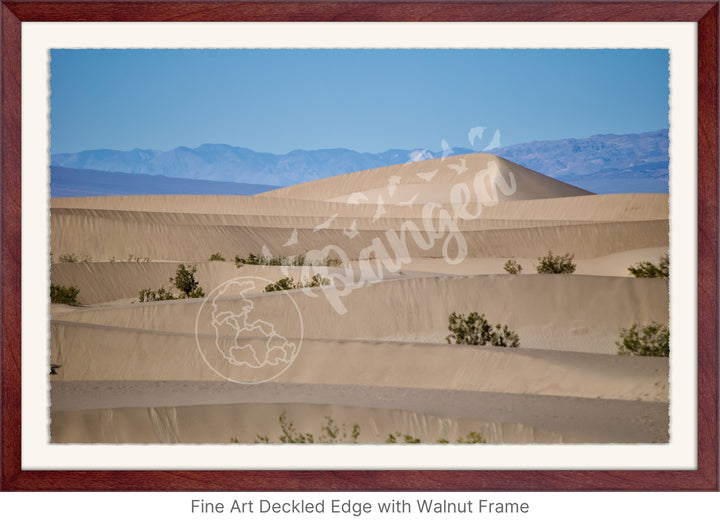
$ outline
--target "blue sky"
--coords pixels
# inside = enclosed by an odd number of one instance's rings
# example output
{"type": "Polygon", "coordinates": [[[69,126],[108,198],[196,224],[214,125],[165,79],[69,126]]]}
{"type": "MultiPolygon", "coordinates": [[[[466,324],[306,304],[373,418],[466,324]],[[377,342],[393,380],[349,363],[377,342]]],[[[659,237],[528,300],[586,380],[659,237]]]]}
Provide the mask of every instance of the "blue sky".
{"type": "Polygon", "coordinates": [[[294,149],[347,148],[363,152],[381,152],[390,148],[439,150],[443,139],[452,147],[471,147],[467,133],[474,127],[485,127],[485,132],[474,148],[485,148],[497,130],[503,146],[537,140],[589,137],[594,134],[643,132],[668,128],[668,54],[666,50],[52,50],[51,55],[51,150],[53,154],[103,148],[125,150],[136,148],[168,150],[178,146],[196,147],[204,143],[223,143],[281,155],[294,149]]]}

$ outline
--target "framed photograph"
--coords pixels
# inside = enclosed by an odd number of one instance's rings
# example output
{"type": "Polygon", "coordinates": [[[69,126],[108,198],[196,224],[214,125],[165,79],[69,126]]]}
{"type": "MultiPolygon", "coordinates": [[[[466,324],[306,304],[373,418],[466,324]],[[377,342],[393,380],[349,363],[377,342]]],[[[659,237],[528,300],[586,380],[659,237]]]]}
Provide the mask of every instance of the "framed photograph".
{"type": "Polygon", "coordinates": [[[2,2],[2,490],[352,491],[718,490],[718,3],[712,2],[26,2],[2,2]]]}

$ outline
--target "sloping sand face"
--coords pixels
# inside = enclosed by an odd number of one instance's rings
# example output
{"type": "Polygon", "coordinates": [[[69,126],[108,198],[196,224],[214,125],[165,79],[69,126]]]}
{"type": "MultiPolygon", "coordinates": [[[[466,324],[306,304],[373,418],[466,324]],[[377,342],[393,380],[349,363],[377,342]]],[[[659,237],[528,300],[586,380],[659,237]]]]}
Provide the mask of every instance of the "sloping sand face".
{"type": "Polygon", "coordinates": [[[100,261],[146,260],[207,261],[210,255],[219,252],[230,261],[234,255],[261,254],[264,249],[275,257],[297,255],[331,246],[340,248],[346,260],[356,260],[377,240],[389,248],[388,232],[395,233],[396,238],[407,239],[406,250],[411,257],[443,257],[443,241],[454,231],[462,232],[467,241],[467,257],[536,257],[549,251],[574,253],[577,258],[591,258],[646,247],[668,246],[668,207],[666,195],[629,195],[605,195],[501,202],[496,205],[455,206],[426,204],[409,207],[382,204],[364,205],[292,200],[264,196],[242,197],[219,197],[227,200],[209,200],[215,197],[121,197],[52,199],[51,204],[51,251],[56,262],[68,255],[100,261]],[[130,198],[135,199],[134,209],[120,209],[130,198]],[[137,210],[143,204],[148,210],[137,210]]]}
{"type": "Polygon", "coordinates": [[[450,204],[458,197],[452,190],[458,183],[465,184],[478,190],[479,202],[534,199],[589,195],[593,193],[556,180],[491,154],[480,153],[468,155],[453,156],[362,171],[270,191],[262,195],[268,196],[310,200],[318,200],[347,203],[355,193],[358,201],[364,201],[362,194],[372,203],[381,198],[386,203],[400,203],[408,201],[417,195],[416,200],[422,203],[433,201],[450,204]],[[500,182],[514,188],[513,180],[517,186],[514,193],[498,193],[493,184],[500,182]]]}
{"type": "MultiPolygon", "coordinates": [[[[490,322],[507,324],[519,334],[521,345],[530,347],[612,354],[616,352],[615,340],[622,328],[654,321],[667,324],[668,320],[668,289],[666,279],[642,279],[609,277],[544,275],[512,276],[507,274],[498,276],[454,277],[429,277],[389,280],[366,284],[340,297],[333,287],[291,291],[292,305],[284,293],[249,294],[255,319],[271,321],[290,318],[296,306],[302,316],[302,334],[305,339],[342,339],[402,342],[446,343],[449,314],[477,312],[485,315],[490,322]],[[340,314],[327,298],[340,302],[346,311],[340,314]]],[[[56,315],[53,324],[75,327],[79,324],[124,330],[136,330],[194,336],[196,326],[201,334],[214,333],[201,312],[203,299],[114,306],[98,309],[80,309],[56,315]]],[[[232,313],[240,313],[244,300],[237,298],[218,298],[219,309],[232,313]]],[[[285,326],[287,336],[298,337],[300,329],[285,326]]]]}
{"type": "Polygon", "coordinates": [[[260,437],[278,443],[282,412],[298,430],[322,438],[327,415],[350,434],[355,423],[361,428],[357,438],[343,437],[345,442],[384,443],[392,437],[454,442],[472,437],[494,443],[621,442],[666,442],[668,438],[668,358],[617,356],[617,343],[621,329],[653,322],[668,324],[668,280],[630,278],[626,268],[642,260],[657,261],[668,249],[668,195],[593,195],[490,155],[478,154],[428,161],[340,176],[251,197],[209,196],[149,196],[52,199],[51,208],[52,283],[79,288],[80,307],[52,305],[51,337],[52,387],[52,442],[110,442],[253,443],[260,437]],[[507,324],[520,337],[520,348],[476,347],[447,344],[449,317],[453,314],[483,313],[491,324],[507,324]],[[195,265],[205,298],[140,303],[141,289],[171,288],[170,280],[180,264],[195,265]],[[574,275],[537,275],[534,265],[549,251],[574,254],[578,269],[574,275]],[[305,282],[317,273],[331,283],[317,288],[266,293],[264,287],[286,277],[305,282]],[[266,260],[303,255],[308,266],[235,265],[233,257],[247,258],[250,253],[266,260]],[[521,275],[507,275],[502,266],[512,257],[524,267],[521,275]],[[208,261],[218,251],[227,261],[208,261]]]}
{"type": "MultiPolygon", "coordinates": [[[[648,404],[640,402],[614,402],[565,398],[516,397],[500,394],[456,394],[445,392],[416,391],[411,391],[415,407],[432,408],[435,400],[440,398],[453,403],[454,408],[482,407],[486,416],[494,416],[502,420],[508,419],[508,403],[515,409],[524,409],[517,417],[531,424],[541,415],[562,415],[563,419],[542,422],[559,430],[552,431],[525,424],[462,418],[450,418],[417,411],[357,407],[353,401],[346,406],[323,404],[283,403],[244,403],[163,407],[128,407],[56,412],[51,428],[54,440],[63,443],[246,443],[281,443],[283,434],[281,419],[294,428],[297,436],[311,434],[316,442],[373,444],[396,443],[412,443],[414,439],[424,443],[466,443],[481,438],[488,443],[516,444],[649,442],[666,441],[666,435],[661,424],[666,423],[667,406],[663,404],[648,404]],[[596,420],[595,415],[614,415],[612,420],[596,420]],[[336,437],[332,437],[327,430],[328,425],[337,427],[336,437]],[[360,434],[353,438],[354,429],[360,434]]],[[[297,393],[290,393],[286,396],[298,402],[303,397],[297,393]]],[[[399,391],[372,391],[391,395],[399,391]]],[[[402,405],[402,400],[392,400],[394,405],[402,405]]]]}

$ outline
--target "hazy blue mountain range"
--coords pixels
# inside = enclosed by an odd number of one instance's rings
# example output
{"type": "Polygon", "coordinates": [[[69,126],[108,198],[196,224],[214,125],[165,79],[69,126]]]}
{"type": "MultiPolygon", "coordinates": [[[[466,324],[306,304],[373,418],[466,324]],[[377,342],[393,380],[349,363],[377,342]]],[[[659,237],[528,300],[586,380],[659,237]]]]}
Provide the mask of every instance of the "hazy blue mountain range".
{"type": "Polygon", "coordinates": [[[639,134],[617,135],[596,135],[588,138],[533,142],[495,149],[492,153],[557,179],[598,193],[627,192],[668,192],[669,139],[667,130],[639,134]]]}
{"type": "Polygon", "coordinates": [[[228,182],[220,182],[179,178],[170,178],[165,176],[111,172],[52,166],[51,171],[51,197],[102,196],[132,195],[181,194],[193,195],[204,194],[229,195],[252,195],[278,188],[274,186],[228,182]]]}
{"type": "MultiPolygon", "coordinates": [[[[446,155],[460,155],[476,152],[465,148],[455,148],[450,152],[432,152],[425,150],[389,150],[378,154],[362,153],[347,149],[296,150],[282,155],[255,152],[248,149],[219,144],[206,144],[194,149],[180,147],[167,151],[135,149],[131,151],[95,150],[71,154],[56,154],[51,157],[51,165],[60,167],[139,175],[161,175],[171,178],[279,186],[285,186],[330,176],[446,155]]],[[[588,138],[533,142],[495,149],[489,152],[547,175],[594,192],[607,193],[632,192],[668,192],[668,130],[637,134],[592,136],[588,138]]],[[[121,186],[122,177],[116,174],[113,179],[121,186]]]]}

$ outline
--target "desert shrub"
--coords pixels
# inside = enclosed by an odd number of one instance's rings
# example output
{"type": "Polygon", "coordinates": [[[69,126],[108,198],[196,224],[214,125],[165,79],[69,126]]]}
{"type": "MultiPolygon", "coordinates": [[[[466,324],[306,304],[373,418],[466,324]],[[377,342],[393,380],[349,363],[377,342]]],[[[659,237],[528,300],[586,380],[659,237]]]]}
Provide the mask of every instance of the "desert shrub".
{"type": "MultiPolygon", "coordinates": [[[[413,444],[423,443],[423,439],[399,432],[389,434],[384,443],[389,443],[394,444],[398,443],[413,444]]],[[[466,438],[460,437],[457,439],[457,443],[462,444],[483,444],[487,443],[480,433],[474,431],[470,431],[466,438]]],[[[437,439],[436,443],[441,444],[449,444],[450,442],[445,438],[442,437],[437,439]]]]}
{"type": "Polygon", "coordinates": [[[235,254],[234,261],[237,267],[245,265],[280,266],[288,266],[292,267],[301,266],[332,267],[342,266],[342,259],[328,257],[315,261],[309,261],[304,254],[286,257],[264,257],[249,253],[246,258],[242,258],[235,254]]]}
{"type": "Polygon", "coordinates": [[[271,292],[276,291],[289,290],[297,288],[297,284],[295,284],[294,279],[289,277],[285,277],[272,284],[268,284],[265,288],[265,292],[271,292]]]}
{"type": "Polygon", "coordinates": [[[421,443],[421,440],[408,434],[402,434],[399,432],[393,434],[392,433],[387,436],[385,443],[396,443],[417,444],[421,443]]]}
{"type": "Polygon", "coordinates": [[[476,312],[471,312],[467,317],[463,314],[456,314],[454,311],[449,317],[449,324],[448,329],[452,333],[445,338],[448,343],[462,344],[479,346],[489,344],[494,346],[511,347],[519,347],[519,338],[516,332],[509,329],[507,325],[503,325],[497,324],[493,327],[485,318],[484,314],[480,315],[476,312]]]}
{"type": "Polygon", "coordinates": [[[51,303],[64,304],[74,306],[78,306],[77,296],[79,293],[79,289],[73,286],[64,286],[52,284],[50,286],[50,295],[51,303]]]}
{"type": "MultiPolygon", "coordinates": [[[[330,416],[325,416],[326,422],[321,428],[322,433],[319,438],[320,443],[346,443],[348,439],[345,424],[342,424],[339,428],[330,416]]],[[[351,443],[356,443],[360,433],[360,428],[359,424],[354,424],[353,427],[351,434],[350,432],[351,443]]]]}
{"type": "Polygon", "coordinates": [[[339,258],[331,257],[326,257],[312,265],[321,266],[334,267],[338,267],[343,265],[343,261],[339,258]]]}
{"type": "Polygon", "coordinates": [[[225,261],[225,258],[218,252],[213,254],[209,257],[209,261],[225,261]]]}
{"type": "Polygon", "coordinates": [[[518,274],[522,272],[522,266],[513,259],[509,259],[504,265],[504,269],[507,273],[512,274],[518,274]]]}
{"type": "Polygon", "coordinates": [[[204,290],[200,287],[195,275],[197,270],[195,266],[186,267],[185,264],[180,264],[177,269],[175,277],[169,277],[169,282],[180,291],[179,297],[175,297],[171,291],[166,290],[162,286],[159,290],[144,289],[139,292],[139,298],[140,302],[149,302],[169,300],[175,299],[194,298],[204,297],[204,290]]]}
{"type": "MultiPolygon", "coordinates": [[[[88,255],[83,256],[82,258],[77,256],[73,253],[67,254],[60,255],[59,262],[64,263],[90,262],[92,262],[92,258],[88,255]]],[[[51,254],[51,262],[52,260],[52,252],[51,254]]]]}
{"type": "Polygon", "coordinates": [[[267,285],[265,288],[265,292],[270,292],[305,288],[309,288],[330,285],[331,283],[330,279],[315,273],[311,279],[305,282],[299,282],[295,283],[293,278],[285,277],[272,284],[267,285]]]}
{"type": "Polygon", "coordinates": [[[288,422],[285,411],[283,411],[279,419],[282,432],[280,439],[280,443],[314,443],[314,436],[310,433],[298,433],[291,422],[288,422]]]}
{"type": "MultiPolygon", "coordinates": [[[[354,424],[352,431],[348,437],[345,424],[338,426],[330,416],[325,416],[325,422],[321,427],[321,433],[317,440],[320,443],[330,444],[343,443],[356,443],[360,433],[360,428],[359,424],[354,424]]],[[[315,443],[314,435],[310,433],[301,433],[297,431],[292,422],[288,420],[287,416],[284,410],[279,417],[279,421],[281,430],[280,443],[293,443],[310,444],[315,443]]],[[[270,438],[266,435],[256,435],[254,443],[270,443],[270,438]]],[[[231,443],[241,443],[237,438],[231,438],[231,443]]]]}
{"type": "Polygon", "coordinates": [[[319,274],[315,274],[310,280],[298,286],[298,288],[310,288],[330,285],[331,283],[330,279],[326,277],[323,277],[319,274]]]}
{"type": "Polygon", "coordinates": [[[616,342],[619,355],[669,357],[669,327],[654,321],[649,324],[640,326],[636,324],[629,328],[623,328],[619,335],[620,340],[616,342]]]}
{"type": "Polygon", "coordinates": [[[301,264],[295,264],[299,257],[265,257],[256,255],[250,252],[247,258],[240,258],[237,254],[234,259],[236,266],[240,267],[245,264],[250,265],[275,266],[286,266],[303,265],[301,264]]]}
{"type": "Polygon", "coordinates": [[[204,293],[197,280],[195,277],[197,270],[196,266],[187,267],[183,264],[180,264],[177,269],[175,278],[170,277],[170,281],[180,292],[180,298],[195,298],[204,297],[204,293]]]}
{"type": "Polygon", "coordinates": [[[474,431],[470,431],[465,439],[462,437],[458,438],[457,443],[470,444],[483,444],[487,443],[485,439],[478,432],[474,431]]]}
{"type": "Polygon", "coordinates": [[[662,256],[657,264],[647,261],[643,261],[636,264],[636,266],[631,266],[627,269],[633,277],[648,278],[669,278],[669,254],[667,253],[662,256]]]}
{"type": "Polygon", "coordinates": [[[567,253],[564,255],[553,255],[552,251],[549,251],[547,256],[542,257],[538,257],[539,264],[536,269],[538,274],[571,274],[576,270],[576,265],[573,261],[574,255],[567,253]]]}
{"type": "Polygon", "coordinates": [[[144,289],[139,292],[139,302],[149,302],[169,300],[175,299],[171,291],[167,291],[162,287],[157,290],[144,289]]]}
{"type": "Polygon", "coordinates": [[[260,265],[260,257],[250,253],[247,258],[241,258],[237,255],[235,255],[234,260],[237,267],[241,267],[241,266],[246,264],[253,265],[260,265]]]}

